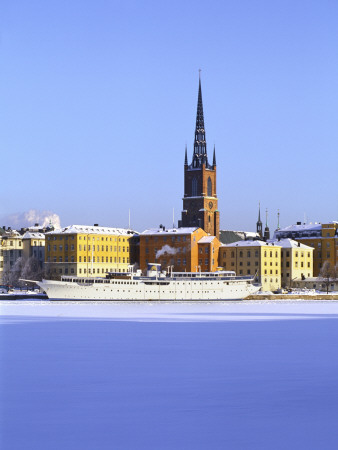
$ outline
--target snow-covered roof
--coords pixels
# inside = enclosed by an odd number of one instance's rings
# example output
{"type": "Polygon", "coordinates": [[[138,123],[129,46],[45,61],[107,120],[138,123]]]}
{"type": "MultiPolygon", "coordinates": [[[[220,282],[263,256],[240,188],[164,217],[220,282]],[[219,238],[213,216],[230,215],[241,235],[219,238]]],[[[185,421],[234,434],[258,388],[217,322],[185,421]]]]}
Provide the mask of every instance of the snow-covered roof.
{"type": "Polygon", "coordinates": [[[320,223],[310,223],[306,224],[304,223],[302,224],[297,224],[288,226],[277,231],[285,232],[290,231],[290,232],[295,231],[304,231],[309,230],[307,231],[314,230],[321,230],[322,226],[320,223]]]}
{"type": "Polygon", "coordinates": [[[167,228],[169,229],[163,228],[156,228],[148,229],[142,232],[141,235],[158,235],[160,234],[165,235],[169,234],[173,235],[184,234],[184,235],[191,234],[199,228],[197,227],[182,227],[178,228],[167,228]]]}
{"type": "Polygon", "coordinates": [[[124,235],[135,234],[136,232],[132,230],[121,228],[117,228],[97,226],[77,225],[73,225],[66,227],[52,231],[45,234],[51,235],[56,234],[101,234],[120,235],[124,235]]]}
{"type": "Polygon", "coordinates": [[[313,248],[309,246],[303,244],[289,238],[284,238],[286,239],[279,239],[281,240],[274,239],[267,241],[270,243],[274,243],[277,245],[282,247],[283,248],[300,248],[306,250],[313,250],[313,248]]]}
{"type": "Polygon", "coordinates": [[[211,243],[215,238],[215,236],[203,236],[198,242],[198,244],[202,244],[211,243]]]}
{"type": "Polygon", "coordinates": [[[222,248],[229,247],[261,247],[265,246],[274,247],[279,247],[281,246],[277,245],[263,241],[257,240],[248,240],[244,241],[240,241],[229,244],[222,245],[222,248]]]}
{"type": "Polygon", "coordinates": [[[27,231],[27,233],[26,231],[22,237],[22,239],[45,239],[45,235],[43,233],[27,231]]]}

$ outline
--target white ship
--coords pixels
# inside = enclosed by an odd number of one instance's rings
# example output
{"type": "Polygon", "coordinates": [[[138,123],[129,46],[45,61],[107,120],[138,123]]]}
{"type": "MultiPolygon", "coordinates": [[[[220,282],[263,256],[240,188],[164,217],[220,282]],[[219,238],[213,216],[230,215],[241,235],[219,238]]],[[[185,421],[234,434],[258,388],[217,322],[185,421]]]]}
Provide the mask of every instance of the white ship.
{"type": "Polygon", "coordinates": [[[239,300],[257,292],[261,286],[254,283],[254,277],[243,276],[237,277],[234,271],[200,272],[173,272],[169,274],[160,271],[160,264],[148,264],[147,276],[142,276],[141,271],[120,273],[109,273],[106,278],[86,278],[66,276],[62,277],[61,281],[47,280],[36,282],[51,300],[100,300],[123,301],[157,301],[162,300],[166,301],[229,300],[239,300]]]}

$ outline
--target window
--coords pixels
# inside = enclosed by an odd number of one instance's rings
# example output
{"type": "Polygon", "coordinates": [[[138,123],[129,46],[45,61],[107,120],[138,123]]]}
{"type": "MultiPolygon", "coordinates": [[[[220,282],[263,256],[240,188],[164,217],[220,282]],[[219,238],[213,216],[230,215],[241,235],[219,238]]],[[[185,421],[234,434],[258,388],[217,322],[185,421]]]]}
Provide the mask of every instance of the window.
{"type": "Polygon", "coordinates": [[[205,260],[205,265],[208,265],[209,261],[207,257],[205,260]]]}
{"type": "Polygon", "coordinates": [[[209,197],[212,196],[212,184],[210,176],[208,179],[207,186],[207,194],[209,197]]]}
{"type": "Polygon", "coordinates": [[[243,252],[241,250],[239,253],[239,257],[243,257],[243,252]]]}
{"type": "Polygon", "coordinates": [[[250,258],[251,256],[251,252],[249,251],[247,251],[247,257],[250,258]]]}
{"type": "Polygon", "coordinates": [[[255,253],[255,257],[258,257],[259,255],[258,250],[256,250],[255,253]]]}
{"type": "Polygon", "coordinates": [[[198,192],[197,183],[197,179],[195,176],[192,180],[192,196],[197,196],[197,190],[198,192]]]}
{"type": "Polygon", "coordinates": [[[205,254],[209,254],[209,249],[207,246],[205,249],[205,254]]]}

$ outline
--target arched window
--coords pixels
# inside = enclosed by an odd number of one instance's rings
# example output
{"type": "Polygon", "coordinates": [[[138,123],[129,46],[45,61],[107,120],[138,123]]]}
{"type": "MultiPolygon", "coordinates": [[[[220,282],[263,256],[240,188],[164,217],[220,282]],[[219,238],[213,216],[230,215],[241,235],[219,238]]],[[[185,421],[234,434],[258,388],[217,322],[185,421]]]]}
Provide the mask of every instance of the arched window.
{"type": "Polygon", "coordinates": [[[195,176],[192,180],[192,196],[197,196],[197,179],[195,176]]]}
{"type": "Polygon", "coordinates": [[[207,186],[207,194],[208,196],[212,196],[212,184],[210,176],[208,179],[207,186]]]}

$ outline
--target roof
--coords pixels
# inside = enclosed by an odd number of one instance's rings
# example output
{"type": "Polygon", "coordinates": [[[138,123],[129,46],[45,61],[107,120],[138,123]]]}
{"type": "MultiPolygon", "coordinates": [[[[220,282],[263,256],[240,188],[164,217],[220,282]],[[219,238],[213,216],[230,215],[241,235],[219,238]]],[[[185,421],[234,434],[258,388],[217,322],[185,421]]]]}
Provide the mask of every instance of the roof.
{"type": "Polygon", "coordinates": [[[261,247],[265,246],[272,247],[280,247],[280,245],[276,245],[273,243],[269,243],[264,241],[256,240],[245,240],[247,241],[243,241],[235,242],[230,244],[224,245],[222,245],[222,248],[229,247],[261,247]]]}
{"type": "Polygon", "coordinates": [[[255,232],[240,231],[226,230],[220,230],[219,239],[223,244],[228,244],[242,240],[245,240],[249,238],[259,238],[259,234],[255,232]]]}
{"type": "Polygon", "coordinates": [[[171,235],[184,235],[191,234],[196,231],[199,227],[181,227],[179,228],[168,228],[170,229],[162,228],[154,228],[148,229],[142,232],[141,235],[160,235],[158,234],[166,235],[170,234],[171,235]]]}
{"type": "Polygon", "coordinates": [[[308,246],[298,242],[289,238],[284,238],[286,239],[282,239],[278,240],[274,239],[267,241],[270,243],[274,243],[283,248],[300,248],[306,250],[313,250],[313,247],[308,246]]]}
{"type": "Polygon", "coordinates": [[[122,235],[126,235],[135,234],[136,232],[132,230],[128,229],[120,228],[104,227],[98,226],[76,225],[70,225],[70,226],[59,229],[46,233],[46,234],[50,235],[57,234],[99,234],[122,235]]]}
{"type": "Polygon", "coordinates": [[[45,235],[43,233],[27,231],[27,233],[26,231],[22,237],[22,239],[45,239],[45,235]]]}
{"type": "Polygon", "coordinates": [[[293,231],[317,230],[321,230],[322,226],[322,224],[320,223],[311,223],[307,224],[303,223],[304,224],[299,224],[291,225],[281,229],[277,230],[282,232],[293,231]]]}
{"type": "Polygon", "coordinates": [[[202,244],[211,243],[215,238],[215,236],[203,236],[198,242],[198,244],[202,244]]]}

